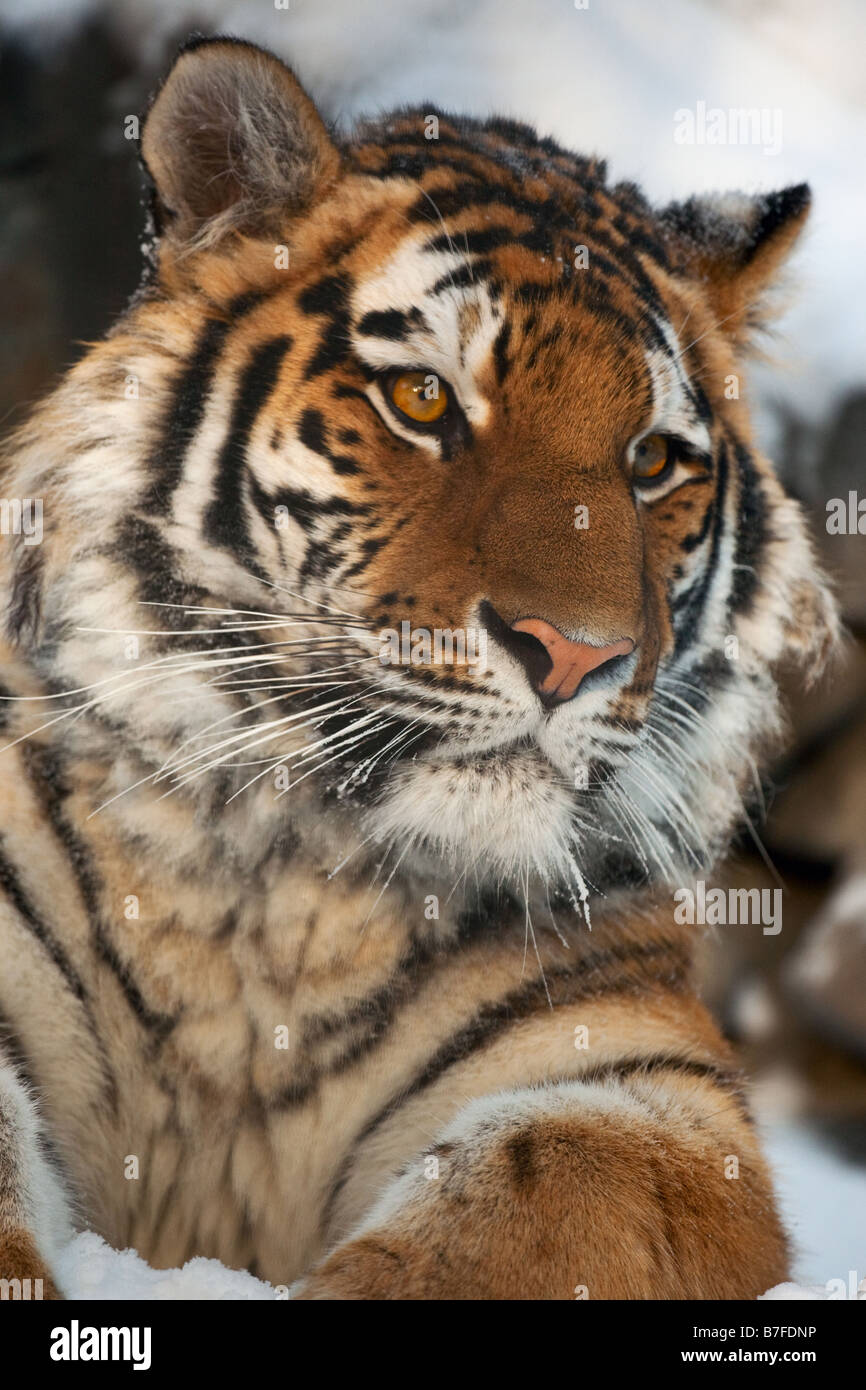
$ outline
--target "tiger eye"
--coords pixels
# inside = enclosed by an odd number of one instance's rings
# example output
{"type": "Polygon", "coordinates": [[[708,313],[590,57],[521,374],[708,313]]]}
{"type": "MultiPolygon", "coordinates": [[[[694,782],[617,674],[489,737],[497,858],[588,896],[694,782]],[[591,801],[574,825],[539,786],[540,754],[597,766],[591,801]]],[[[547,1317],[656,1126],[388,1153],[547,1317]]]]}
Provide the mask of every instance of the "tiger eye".
{"type": "Polygon", "coordinates": [[[402,373],[392,379],[389,388],[390,399],[399,411],[416,423],[431,424],[440,419],[448,408],[448,394],[434,374],[416,371],[402,373]]]}
{"type": "Polygon", "coordinates": [[[636,478],[647,479],[655,477],[662,473],[669,460],[670,448],[669,442],[666,437],[660,434],[651,434],[639,442],[634,451],[633,473],[636,478]]]}

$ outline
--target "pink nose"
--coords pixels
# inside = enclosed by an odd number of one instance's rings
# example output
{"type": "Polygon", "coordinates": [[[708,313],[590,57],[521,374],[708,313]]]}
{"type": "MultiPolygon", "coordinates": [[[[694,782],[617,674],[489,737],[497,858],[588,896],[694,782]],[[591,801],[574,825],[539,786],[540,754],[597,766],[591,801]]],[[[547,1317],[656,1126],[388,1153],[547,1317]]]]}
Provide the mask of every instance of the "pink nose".
{"type": "Polygon", "coordinates": [[[511,625],[513,631],[526,633],[542,643],[552,663],[545,677],[534,686],[547,704],[557,704],[571,699],[588,673],[615,657],[629,655],[634,649],[634,641],[624,638],[603,646],[571,641],[551,624],[536,618],[520,619],[511,625]]]}

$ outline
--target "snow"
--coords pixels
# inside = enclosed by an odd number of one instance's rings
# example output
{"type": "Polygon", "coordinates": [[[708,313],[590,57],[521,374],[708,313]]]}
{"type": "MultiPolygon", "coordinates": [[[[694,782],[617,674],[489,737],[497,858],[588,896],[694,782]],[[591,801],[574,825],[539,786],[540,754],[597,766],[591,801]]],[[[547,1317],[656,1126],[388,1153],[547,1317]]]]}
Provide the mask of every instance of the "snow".
{"type": "Polygon", "coordinates": [[[760,1296],[759,1301],[788,1301],[827,1300],[830,1296],[824,1288],[817,1286],[803,1286],[789,1281],[776,1286],[760,1296]]]}
{"type": "Polygon", "coordinates": [[[866,1276],[866,1168],[845,1161],[816,1131],[801,1120],[781,1119],[764,1129],[765,1150],[773,1169],[783,1214],[795,1246],[794,1279],[805,1285],[825,1285],[830,1281],[843,1281],[847,1288],[853,1271],[855,1288],[866,1276]]]}
{"type": "Polygon", "coordinates": [[[92,1300],[161,1300],[180,1301],[203,1300],[273,1300],[276,1295],[272,1286],[255,1278],[247,1272],[228,1269],[217,1260],[199,1257],[191,1260],[180,1269],[162,1270],[153,1269],[132,1250],[117,1251],[112,1249],[94,1232],[77,1234],[62,1251],[54,1269],[56,1284],[67,1299],[92,1300]]]}

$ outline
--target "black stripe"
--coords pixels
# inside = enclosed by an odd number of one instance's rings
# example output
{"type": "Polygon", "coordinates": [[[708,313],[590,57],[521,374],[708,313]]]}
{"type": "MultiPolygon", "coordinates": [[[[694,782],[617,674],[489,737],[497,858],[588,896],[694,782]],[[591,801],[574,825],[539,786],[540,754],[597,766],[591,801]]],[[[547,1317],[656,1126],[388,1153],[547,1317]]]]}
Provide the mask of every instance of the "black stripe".
{"type": "Polygon", "coordinates": [[[318,498],[306,490],[284,487],[274,493],[269,493],[253,478],[250,485],[251,499],[264,518],[273,524],[274,510],[277,506],[285,506],[291,516],[308,535],[314,532],[318,524],[332,518],[365,516],[371,509],[365,504],[354,504],[341,497],[318,498]]]}
{"type": "Polygon", "coordinates": [[[337,455],[331,454],[330,461],[333,471],[340,476],[354,476],[359,474],[362,470],[356,460],[347,455],[337,455]]]}
{"type": "Polygon", "coordinates": [[[623,1059],[619,1061],[601,1064],[582,1074],[564,1074],[545,1079],[545,1087],[561,1084],[603,1084],[610,1081],[622,1082],[662,1072],[671,1072],[684,1076],[692,1076],[706,1081],[726,1092],[737,1105],[742,1120],[749,1126],[754,1125],[754,1118],[750,1112],[744,1089],[744,1078],[741,1072],[675,1054],[662,1053],[623,1059]]]}
{"type": "Polygon", "coordinates": [[[251,292],[237,296],[227,307],[228,319],[213,319],[207,323],[184,368],[175,380],[162,434],[149,460],[149,467],[154,476],[149,492],[143,502],[144,509],[165,516],[170,508],[172,496],[181,479],[184,457],[201,423],[216,364],[230,329],[262,301],[264,293],[251,292]]]}
{"type": "MultiPolygon", "coordinates": [[[[118,526],[109,553],[123,567],[132,570],[138,581],[138,592],[140,602],[163,605],[156,612],[160,625],[170,630],[187,630],[195,624],[198,615],[188,615],[183,609],[202,605],[208,597],[205,589],[184,583],[180,577],[182,567],[178,556],[154,523],[128,513],[118,526]]],[[[206,636],[201,639],[204,646],[213,639],[206,636]]]]}
{"type": "Polygon", "coordinates": [[[734,447],[738,470],[739,497],[737,513],[737,533],[730,603],[732,613],[746,612],[750,609],[759,585],[758,568],[767,543],[767,502],[761,486],[760,476],[750,452],[738,441],[734,447]]]}
{"type": "Polygon", "coordinates": [[[2,847],[3,839],[0,835],[0,884],[10,902],[33,935],[37,938],[59,971],[73,995],[83,1004],[88,1005],[89,996],[83,983],[49,925],[27,895],[15,868],[2,847]]]}
{"type": "Polygon", "coordinates": [[[440,234],[424,244],[423,250],[436,253],[457,251],[471,255],[485,255],[496,248],[520,243],[521,233],[505,226],[489,226],[482,229],[467,231],[457,234],[457,241],[447,233],[440,234]]]}
{"type": "Polygon", "coordinates": [[[363,573],[375,556],[387,542],[388,536],[372,537],[364,541],[360,547],[361,553],[360,558],[347,568],[342,577],[343,584],[349,579],[357,577],[363,573]]]}
{"type": "Polygon", "coordinates": [[[502,386],[509,369],[508,352],[512,330],[510,321],[506,320],[495,339],[493,353],[496,373],[497,383],[502,386]]]}
{"type": "Polygon", "coordinates": [[[422,311],[415,307],[408,311],[393,309],[381,311],[370,311],[363,316],[357,326],[357,332],[363,335],[396,341],[405,341],[412,327],[426,327],[422,311]]]}
{"type": "Polygon", "coordinates": [[[661,1070],[672,1070],[682,1075],[689,1075],[704,1079],[721,1088],[732,1092],[745,1108],[745,1101],[742,1091],[743,1078],[742,1073],[675,1054],[662,1053],[636,1057],[600,1065],[586,1073],[576,1076],[563,1077],[562,1080],[590,1084],[596,1084],[612,1079],[622,1080],[646,1074],[650,1075],[661,1070]]]}
{"type": "Polygon", "coordinates": [[[303,291],[297,301],[303,313],[324,317],[329,320],[325,327],[318,347],[304,369],[304,377],[308,380],[345,360],[351,350],[348,300],[353,282],[350,277],[343,274],[326,276],[303,291]]]}
{"type": "Polygon", "coordinates": [[[438,296],[446,290],[472,288],[492,268],[488,261],[479,261],[474,264],[464,263],[440,277],[428,292],[431,297],[438,296]]]}
{"type": "Polygon", "coordinates": [[[105,925],[101,918],[97,918],[94,923],[97,951],[101,960],[112,972],[121,988],[129,1008],[143,1027],[160,1041],[167,1037],[177,1023],[177,1018],[154,1011],[147,1004],[128,967],[120,958],[113,944],[109,939],[105,925]]]}
{"type": "Polygon", "coordinates": [[[364,391],[341,382],[337,382],[333,389],[333,394],[336,399],[354,399],[361,402],[372,415],[381,432],[389,433],[379,413],[364,391]]]}
{"type": "MultiPolygon", "coordinates": [[[[714,509],[714,494],[708,502],[698,531],[690,533],[683,537],[680,548],[688,555],[701,546],[706,539],[715,514],[714,509]]],[[[703,483],[707,481],[702,477],[695,477],[692,481],[696,483],[703,483]]]]}
{"type": "Polygon", "coordinates": [[[716,475],[716,490],[711,509],[712,517],[712,537],[709,555],[700,581],[687,592],[677,632],[675,647],[675,658],[680,657],[698,638],[705,605],[709,591],[716,574],[725,519],[724,514],[729,466],[726,442],[722,441],[719,451],[716,475]]]}
{"type": "Polygon", "coordinates": [[[324,419],[320,411],[314,408],[306,408],[301,416],[297,428],[299,440],[305,447],[318,454],[329,457],[329,450],[326,435],[324,419]]]}
{"type": "Polygon", "coordinates": [[[4,684],[0,683],[0,731],[4,731],[8,728],[12,711],[11,709],[12,693],[4,684]]]}
{"type": "Polygon", "coordinates": [[[257,419],[275,386],[282,362],[292,343],[288,336],[283,335],[259,345],[251,355],[237,383],[228,433],[217,461],[214,497],[206,512],[204,527],[206,536],[210,543],[227,549],[241,556],[247,564],[256,562],[249,535],[245,508],[244,485],[246,477],[246,453],[251,433],[257,419]]]}
{"type": "Polygon", "coordinates": [[[298,306],[304,314],[328,317],[341,314],[345,306],[345,301],[352,282],[348,277],[338,274],[333,274],[324,277],[305,288],[298,297],[298,306]]]}
{"type": "Polygon", "coordinates": [[[41,810],[62,847],[77,884],[86,913],[91,920],[97,915],[99,908],[99,881],[89,855],[79,837],[61,813],[60,804],[69,794],[60,758],[56,750],[25,743],[21,749],[22,759],[41,810]]]}
{"type": "Polygon", "coordinates": [[[98,956],[112,970],[132,1011],[145,1028],[163,1038],[174,1027],[176,1019],[151,1011],[147,1005],[127,966],[122,963],[109,939],[102,909],[102,883],[88,848],[62,812],[62,803],[69,794],[59,757],[51,750],[25,744],[23,760],[41,808],[65,853],[93,932],[98,956]]]}
{"type": "Polygon", "coordinates": [[[328,444],[324,419],[320,411],[314,408],[308,408],[303,412],[298,425],[298,437],[303,445],[328,460],[334,472],[339,475],[357,475],[361,470],[356,460],[347,455],[333,453],[328,444]]]}
{"type": "Polygon", "coordinates": [[[39,942],[56,967],[73,995],[80,1003],[86,1016],[92,1041],[98,1052],[102,1066],[103,1082],[109,1104],[116,1111],[118,1100],[117,1083],[97,1025],[89,994],[53,931],[26,893],[15,868],[3,850],[0,835],[0,886],[26,926],[39,942]]]}
{"type": "Polygon", "coordinates": [[[17,561],[12,568],[12,580],[7,615],[7,630],[13,642],[34,641],[38,633],[42,608],[44,562],[41,547],[22,544],[18,552],[17,561]]]}

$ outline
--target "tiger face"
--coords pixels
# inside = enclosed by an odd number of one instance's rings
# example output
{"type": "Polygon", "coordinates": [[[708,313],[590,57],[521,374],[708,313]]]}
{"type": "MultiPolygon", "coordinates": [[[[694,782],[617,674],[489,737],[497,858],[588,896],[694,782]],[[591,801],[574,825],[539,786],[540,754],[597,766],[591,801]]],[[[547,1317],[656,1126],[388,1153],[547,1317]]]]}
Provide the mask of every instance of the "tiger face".
{"type": "Polygon", "coordinates": [[[154,185],[155,245],[152,272],[130,312],[62,387],[55,405],[71,443],[49,486],[68,500],[44,559],[39,617],[19,585],[12,611],[60,689],[117,679],[117,631],[146,629],[157,682],[116,683],[107,717],[114,738],[147,769],[173,759],[190,796],[217,777],[220,808],[242,788],[259,831],[291,814],[270,783],[284,766],[322,816],[344,817],[362,839],[408,865],[444,864],[459,874],[520,884],[537,875],[578,900],[612,885],[676,876],[716,858],[741,810],[757,752],[778,721],[774,669],[790,653],[814,673],[833,634],[835,615],[796,507],[751,445],[741,364],[763,297],[806,216],[809,190],[688,202],[656,213],[632,184],[607,185],[604,168],[506,120],[479,122],[428,110],[398,112],[336,144],[287,68],[249,45],[220,39],[187,46],[157,96],[143,128],[142,155],[154,185]]]}

